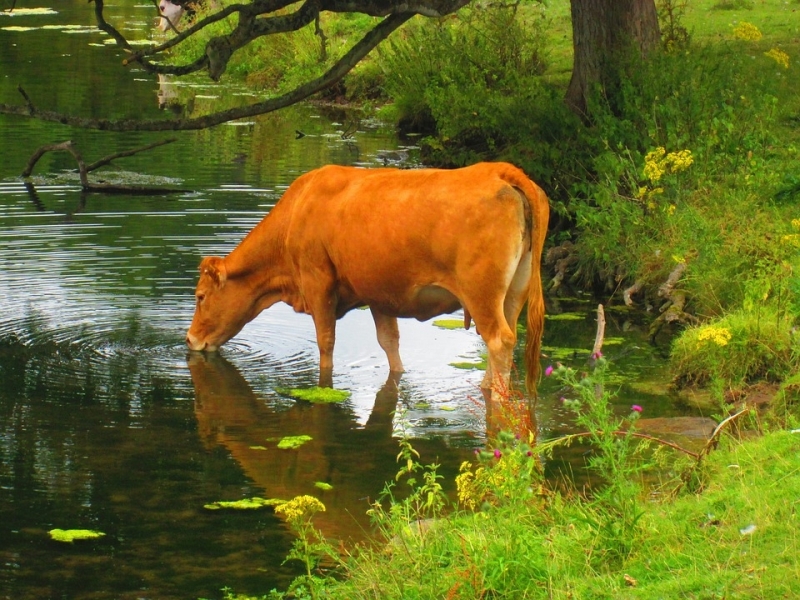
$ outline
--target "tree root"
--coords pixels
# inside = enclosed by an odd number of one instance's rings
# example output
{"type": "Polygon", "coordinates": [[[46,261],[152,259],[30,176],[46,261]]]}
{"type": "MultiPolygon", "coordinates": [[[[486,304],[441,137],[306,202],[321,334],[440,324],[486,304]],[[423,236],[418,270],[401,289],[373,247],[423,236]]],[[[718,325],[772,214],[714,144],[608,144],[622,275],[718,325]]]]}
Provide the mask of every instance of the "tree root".
{"type": "Polygon", "coordinates": [[[550,283],[550,291],[555,292],[560,288],[567,272],[568,268],[578,262],[578,257],[574,250],[574,245],[569,241],[565,241],[561,245],[551,248],[547,253],[544,261],[546,265],[554,265],[555,275],[550,283]]]}
{"type": "Polygon", "coordinates": [[[698,319],[684,310],[688,299],[684,291],[674,289],[687,268],[686,263],[682,262],[675,267],[666,280],[658,289],[658,296],[667,299],[658,311],[662,314],[651,323],[649,330],[649,339],[652,344],[665,323],[697,323],[698,319]]]}

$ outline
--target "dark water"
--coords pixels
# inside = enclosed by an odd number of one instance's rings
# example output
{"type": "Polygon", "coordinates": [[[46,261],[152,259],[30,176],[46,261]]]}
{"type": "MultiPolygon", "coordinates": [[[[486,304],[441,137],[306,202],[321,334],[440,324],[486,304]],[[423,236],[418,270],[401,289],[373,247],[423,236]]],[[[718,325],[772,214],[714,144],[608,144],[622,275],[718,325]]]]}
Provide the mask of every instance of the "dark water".
{"type": "MultiPolygon", "coordinates": [[[[196,266],[203,255],[227,253],[271,208],[294,177],[327,163],[375,166],[402,157],[405,166],[415,166],[413,140],[398,141],[391,128],[358,114],[304,106],[244,123],[178,135],[178,142],[115,163],[95,176],[104,180],[180,187],[184,193],[154,196],[82,194],[68,154],[47,154],[38,165],[31,186],[17,177],[35,148],[43,144],[72,138],[89,161],[166,137],[146,134],[106,134],[0,116],[0,598],[219,598],[222,585],[253,594],[284,586],[296,571],[281,563],[293,539],[288,529],[269,511],[208,511],[203,504],[255,496],[290,498],[299,494],[318,495],[329,509],[315,522],[331,538],[361,540],[370,528],[364,511],[396,471],[397,435],[403,421],[425,462],[439,461],[449,482],[463,459],[483,442],[486,428],[478,388],[482,372],[453,368],[449,362],[478,362],[483,346],[474,331],[444,331],[429,323],[401,322],[401,350],[408,373],[391,381],[368,311],[354,311],[338,324],[334,385],[353,394],[342,406],[316,406],[290,401],[276,390],[315,384],[317,352],[311,319],[276,305],[253,322],[216,357],[189,356],[182,341],[192,315],[196,266]],[[63,545],[50,540],[47,532],[54,528],[99,530],[107,535],[102,540],[63,545]],[[314,439],[297,451],[278,450],[275,438],[304,434],[314,439]],[[328,492],[314,486],[317,481],[334,485],[328,492]]],[[[81,0],[53,2],[54,14],[0,15],[0,102],[20,102],[16,87],[21,84],[38,107],[86,115],[156,117],[167,96],[173,112],[190,112],[248,99],[246,90],[199,80],[176,86],[119,66],[121,56],[91,27],[91,7],[81,0]]],[[[609,312],[606,353],[617,360],[618,381],[658,380],[663,369],[659,354],[642,340],[642,316],[609,312]]],[[[548,320],[545,344],[551,359],[582,365],[594,338],[594,302],[578,299],[562,306],[550,302],[549,312],[573,315],[548,320]]],[[[152,35],[153,7],[146,2],[109,7],[110,17],[130,34],[144,40],[152,35]]],[[[541,434],[551,436],[570,429],[552,384],[545,382],[537,414],[541,434]]],[[[625,411],[634,398],[652,417],[672,412],[668,398],[626,384],[621,389],[619,411],[625,411]]],[[[19,0],[18,9],[36,6],[19,0]]]]}

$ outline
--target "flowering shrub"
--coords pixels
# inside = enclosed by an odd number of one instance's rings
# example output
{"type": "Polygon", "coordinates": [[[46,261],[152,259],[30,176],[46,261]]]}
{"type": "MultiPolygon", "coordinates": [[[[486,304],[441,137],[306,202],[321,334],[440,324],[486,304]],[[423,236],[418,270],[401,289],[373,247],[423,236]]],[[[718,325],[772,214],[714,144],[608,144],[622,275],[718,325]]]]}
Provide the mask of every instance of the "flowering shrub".
{"type": "Polygon", "coordinates": [[[697,339],[697,347],[699,348],[705,345],[704,342],[709,341],[719,346],[726,346],[731,339],[732,335],[729,329],[723,327],[711,325],[705,325],[698,330],[697,339]]]}
{"type": "Polygon", "coordinates": [[[785,376],[791,371],[793,358],[798,353],[800,341],[792,333],[793,322],[791,317],[773,302],[755,302],[750,309],[744,308],[730,313],[719,319],[684,330],[674,342],[671,355],[671,368],[679,384],[691,384],[710,387],[720,401],[724,390],[737,387],[758,379],[777,380],[785,376]]]}
{"type": "Polygon", "coordinates": [[[772,59],[781,66],[786,69],[790,68],[789,67],[789,55],[778,48],[774,48],[763,54],[772,59]]]}
{"type": "Polygon", "coordinates": [[[541,489],[541,474],[538,461],[532,449],[533,434],[525,441],[508,432],[500,432],[495,441],[496,447],[491,451],[476,451],[477,466],[468,461],[461,463],[460,474],[456,478],[459,503],[464,507],[471,510],[512,503],[518,501],[530,501],[534,492],[541,489]]]}
{"type": "Polygon", "coordinates": [[[659,147],[646,154],[643,174],[651,183],[655,183],[659,181],[663,175],[678,173],[686,170],[693,163],[693,159],[691,151],[687,149],[676,152],[667,153],[664,147],[659,147]]]}
{"type": "Polygon", "coordinates": [[[275,507],[276,514],[283,516],[297,537],[290,552],[287,556],[286,561],[295,560],[302,562],[305,568],[305,573],[294,580],[290,586],[287,593],[290,597],[299,598],[309,598],[317,599],[319,590],[324,587],[327,581],[327,576],[320,577],[317,573],[321,561],[326,558],[331,559],[335,563],[340,561],[337,551],[325,539],[321,532],[314,527],[311,521],[315,514],[326,510],[324,504],[316,498],[308,495],[301,495],[275,507]]]}
{"type": "Polygon", "coordinates": [[[762,38],[762,34],[756,26],[748,22],[742,21],[733,29],[733,38],[746,41],[758,41],[762,38]]]}
{"type": "Polygon", "coordinates": [[[281,515],[292,525],[297,525],[309,520],[318,512],[324,512],[327,508],[318,499],[308,495],[302,495],[279,505],[274,509],[277,514],[281,515]]]}

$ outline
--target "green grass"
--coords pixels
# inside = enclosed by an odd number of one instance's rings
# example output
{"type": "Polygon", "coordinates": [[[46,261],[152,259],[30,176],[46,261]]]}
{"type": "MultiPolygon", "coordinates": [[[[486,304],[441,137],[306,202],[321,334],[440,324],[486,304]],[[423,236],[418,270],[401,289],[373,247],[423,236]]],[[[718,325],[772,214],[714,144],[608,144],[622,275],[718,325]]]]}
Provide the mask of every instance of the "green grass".
{"type": "Polygon", "coordinates": [[[731,442],[710,456],[703,472],[704,491],[685,494],[674,500],[644,502],[640,533],[630,554],[622,561],[603,563],[595,553],[597,533],[590,524],[591,508],[573,498],[555,495],[477,512],[461,512],[421,532],[406,536],[402,544],[361,550],[348,565],[347,579],[326,589],[327,598],[473,598],[484,597],[523,598],[788,598],[800,595],[800,522],[795,513],[800,491],[800,435],[783,431],[744,444],[731,442]]]}

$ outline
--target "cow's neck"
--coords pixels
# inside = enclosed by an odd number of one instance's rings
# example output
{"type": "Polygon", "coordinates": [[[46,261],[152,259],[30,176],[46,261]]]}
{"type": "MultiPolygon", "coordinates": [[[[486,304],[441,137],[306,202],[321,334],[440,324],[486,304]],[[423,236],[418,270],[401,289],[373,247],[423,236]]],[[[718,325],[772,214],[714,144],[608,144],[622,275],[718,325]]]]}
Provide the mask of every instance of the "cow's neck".
{"type": "Polygon", "coordinates": [[[257,305],[256,314],[281,300],[294,305],[295,287],[291,278],[290,267],[284,253],[286,233],[285,222],[276,206],[243,240],[225,259],[228,280],[242,287],[242,292],[252,296],[257,305]]]}

